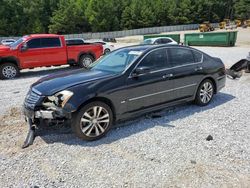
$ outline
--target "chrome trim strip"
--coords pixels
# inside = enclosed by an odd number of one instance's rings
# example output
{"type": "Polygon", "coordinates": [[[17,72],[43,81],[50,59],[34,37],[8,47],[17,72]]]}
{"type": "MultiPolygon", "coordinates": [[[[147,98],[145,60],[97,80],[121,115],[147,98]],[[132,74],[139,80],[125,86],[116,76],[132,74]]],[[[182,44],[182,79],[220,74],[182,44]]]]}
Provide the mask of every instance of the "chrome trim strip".
{"type": "MultiPolygon", "coordinates": [[[[176,66],[168,68],[161,69],[153,71],[149,72],[151,73],[160,72],[160,71],[169,70],[182,67],[193,65],[200,64],[202,64],[204,59],[204,55],[199,51],[195,49],[184,48],[186,49],[195,51],[201,54],[202,56],[201,61],[199,62],[191,63],[183,65],[176,66]]],[[[178,47],[174,46],[175,47],[171,46],[163,46],[165,47],[158,48],[151,50],[145,54],[144,55],[141,60],[137,63],[135,67],[131,72],[128,78],[133,78],[132,74],[134,71],[138,66],[141,62],[141,61],[145,59],[146,56],[150,53],[160,49],[168,49],[172,47],[172,48],[176,48],[180,49],[178,47]]],[[[123,73],[126,72],[133,63],[131,63],[125,70],[123,73]]],[[[140,57],[139,55],[138,58],[140,57]]],[[[138,76],[140,76],[139,74],[138,76]]]]}
{"type": "Polygon", "coordinates": [[[149,73],[154,73],[164,71],[173,69],[178,68],[179,68],[192,65],[200,64],[203,62],[196,62],[198,63],[193,63],[182,65],[177,66],[169,68],[160,69],[158,70],[152,71],[149,73]]]}
{"type": "Polygon", "coordinates": [[[187,88],[188,87],[195,86],[198,84],[196,83],[194,84],[192,84],[176,88],[168,90],[163,91],[150,94],[141,96],[140,97],[136,97],[134,98],[128,99],[128,101],[132,101],[137,100],[143,98],[149,97],[160,94],[165,93],[172,91],[174,91],[180,89],[187,88]]]}
{"type": "Polygon", "coordinates": [[[35,93],[39,95],[42,95],[42,93],[36,89],[34,88],[30,89],[35,93]]]}

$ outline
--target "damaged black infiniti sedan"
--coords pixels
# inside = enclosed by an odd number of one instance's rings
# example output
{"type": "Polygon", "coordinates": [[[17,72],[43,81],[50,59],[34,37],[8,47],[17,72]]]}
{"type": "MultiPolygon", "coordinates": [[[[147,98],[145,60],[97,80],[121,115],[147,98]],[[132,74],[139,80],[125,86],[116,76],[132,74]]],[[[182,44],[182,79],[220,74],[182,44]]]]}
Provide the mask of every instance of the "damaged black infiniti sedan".
{"type": "Polygon", "coordinates": [[[215,94],[225,86],[226,77],[224,63],[218,58],[212,57],[196,49],[184,46],[174,45],[152,46],[143,45],[141,46],[132,46],[119,49],[103,57],[91,65],[90,69],[85,71],[81,70],[76,70],[65,73],[55,74],[41,79],[32,85],[24,103],[24,113],[29,123],[32,130],[41,126],[40,122],[45,120],[49,122],[58,122],[69,121],[73,130],[77,136],[85,140],[95,140],[101,138],[112,126],[115,122],[131,118],[142,114],[185,102],[192,101],[201,106],[209,104],[215,94]]]}

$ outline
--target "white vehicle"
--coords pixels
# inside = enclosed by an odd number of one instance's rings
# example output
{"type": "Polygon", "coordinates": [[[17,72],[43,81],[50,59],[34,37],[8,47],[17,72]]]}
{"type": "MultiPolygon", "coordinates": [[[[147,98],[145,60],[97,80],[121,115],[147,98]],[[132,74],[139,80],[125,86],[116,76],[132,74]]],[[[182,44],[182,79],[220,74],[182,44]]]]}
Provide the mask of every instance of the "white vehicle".
{"type": "Polygon", "coordinates": [[[17,40],[11,39],[5,39],[1,41],[1,44],[4,45],[8,46],[9,45],[15,42],[17,40]]]}
{"type": "Polygon", "coordinates": [[[109,53],[115,49],[115,46],[112,44],[107,42],[101,41],[97,41],[93,43],[98,43],[103,45],[103,52],[104,54],[108,54],[109,53]]]}
{"type": "Polygon", "coordinates": [[[140,44],[156,44],[154,45],[161,44],[179,44],[171,38],[169,37],[158,37],[156,38],[150,38],[145,40],[140,44]]]}

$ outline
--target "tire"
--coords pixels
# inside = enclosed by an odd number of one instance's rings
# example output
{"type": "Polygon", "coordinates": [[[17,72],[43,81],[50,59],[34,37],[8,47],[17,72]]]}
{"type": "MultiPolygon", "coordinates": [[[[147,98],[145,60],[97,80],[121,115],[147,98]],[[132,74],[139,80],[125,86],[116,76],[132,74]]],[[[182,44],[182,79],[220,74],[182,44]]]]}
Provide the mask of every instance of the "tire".
{"type": "Polygon", "coordinates": [[[102,102],[91,102],[86,105],[82,108],[73,116],[72,127],[73,132],[81,139],[89,141],[91,141],[99,139],[105,135],[109,130],[113,123],[113,114],[111,109],[109,106],[102,102]],[[96,113],[96,115],[93,114],[96,113]],[[99,121],[98,119],[99,116],[99,121]]]}
{"type": "Polygon", "coordinates": [[[13,63],[5,63],[1,65],[0,66],[0,79],[12,79],[19,76],[20,74],[19,68],[13,63]]]}
{"type": "Polygon", "coordinates": [[[82,68],[86,68],[86,70],[89,66],[90,65],[94,62],[94,58],[90,55],[82,55],[79,60],[79,66],[82,68]]]}
{"type": "Polygon", "coordinates": [[[210,79],[205,79],[199,86],[197,91],[195,99],[195,103],[200,106],[204,106],[208,105],[211,101],[214,95],[215,91],[215,87],[213,83],[210,79]]]}
{"type": "Polygon", "coordinates": [[[104,50],[104,53],[105,55],[111,52],[112,51],[108,48],[104,50]]]}

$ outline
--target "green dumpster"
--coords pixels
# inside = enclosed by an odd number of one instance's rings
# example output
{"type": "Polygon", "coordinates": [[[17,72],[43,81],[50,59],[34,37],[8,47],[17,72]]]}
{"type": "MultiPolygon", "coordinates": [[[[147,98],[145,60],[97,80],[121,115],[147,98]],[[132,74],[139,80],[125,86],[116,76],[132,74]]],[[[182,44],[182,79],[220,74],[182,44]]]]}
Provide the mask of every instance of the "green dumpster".
{"type": "Polygon", "coordinates": [[[151,38],[164,37],[169,37],[176,41],[178,43],[180,43],[180,34],[160,34],[156,35],[144,35],[144,40],[151,38]]]}
{"type": "Polygon", "coordinates": [[[197,46],[235,46],[235,45],[237,38],[237,31],[233,31],[229,32],[215,32],[197,33],[193,33],[185,34],[184,40],[186,45],[197,46]]]}

